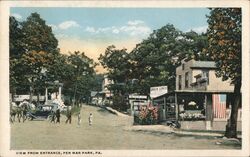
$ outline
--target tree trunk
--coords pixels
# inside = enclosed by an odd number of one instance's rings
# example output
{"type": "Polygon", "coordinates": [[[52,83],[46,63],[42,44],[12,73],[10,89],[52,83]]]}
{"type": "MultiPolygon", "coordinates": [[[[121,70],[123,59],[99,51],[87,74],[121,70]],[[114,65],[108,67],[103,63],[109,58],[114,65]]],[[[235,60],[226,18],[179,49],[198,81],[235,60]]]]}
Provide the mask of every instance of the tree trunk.
{"type": "Polygon", "coordinates": [[[31,84],[30,89],[30,97],[29,102],[32,103],[33,93],[33,86],[31,84]]]}
{"type": "Polygon", "coordinates": [[[241,83],[240,81],[236,83],[234,89],[233,98],[231,104],[231,113],[230,118],[227,125],[226,124],[226,129],[225,136],[228,138],[237,138],[237,124],[238,110],[241,98],[241,83]]]}
{"type": "Polygon", "coordinates": [[[40,92],[37,92],[37,104],[40,104],[40,99],[39,101],[40,97],[40,92]]]}

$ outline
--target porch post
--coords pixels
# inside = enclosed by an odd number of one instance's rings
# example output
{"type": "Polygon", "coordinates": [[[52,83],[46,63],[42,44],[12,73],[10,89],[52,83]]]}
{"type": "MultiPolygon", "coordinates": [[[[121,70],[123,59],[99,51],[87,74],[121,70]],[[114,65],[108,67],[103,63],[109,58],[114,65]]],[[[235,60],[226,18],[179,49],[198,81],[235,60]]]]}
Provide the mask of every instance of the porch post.
{"type": "Polygon", "coordinates": [[[59,90],[58,99],[61,100],[62,88],[61,84],[60,86],[59,84],[59,90]]]}
{"type": "Polygon", "coordinates": [[[178,121],[178,119],[179,115],[178,117],[179,112],[177,98],[177,93],[175,93],[175,108],[176,116],[175,114],[176,118],[176,121],[178,121]]]}
{"type": "Polygon", "coordinates": [[[48,88],[46,86],[45,93],[45,104],[48,100],[48,88]]]}
{"type": "Polygon", "coordinates": [[[213,117],[212,113],[213,115],[212,106],[212,95],[210,94],[205,94],[205,103],[206,111],[205,109],[206,113],[205,111],[206,120],[205,118],[206,124],[206,130],[212,130],[212,123],[213,117]]]}
{"type": "Polygon", "coordinates": [[[165,122],[166,118],[166,97],[164,97],[163,100],[163,119],[165,122]]]}

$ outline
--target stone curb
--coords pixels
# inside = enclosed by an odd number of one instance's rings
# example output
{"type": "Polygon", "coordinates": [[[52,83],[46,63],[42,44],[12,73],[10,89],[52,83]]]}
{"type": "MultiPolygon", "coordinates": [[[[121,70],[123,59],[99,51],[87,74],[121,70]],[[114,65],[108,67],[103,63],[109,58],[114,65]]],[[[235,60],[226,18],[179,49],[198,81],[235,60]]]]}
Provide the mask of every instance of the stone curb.
{"type": "Polygon", "coordinates": [[[212,133],[196,132],[192,132],[180,131],[167,126],[159,125],[154,125],[152,126],[132,126],[125,128],[125,130],[136,131],[144,131],[156,133],[156,132],[169,134],[172,133],[177,135],[181,135],[198,136],[215,137],[223,137],[223,134],[217,133],[212,133]]]}
{"type": "Polygon", "coordinates": [[[128,117],[129,119],[130,116],[122,113],[116,110],[111,108],[112,107],[105,107],[105,109],[112,113],[122,117],[128,117]]]}

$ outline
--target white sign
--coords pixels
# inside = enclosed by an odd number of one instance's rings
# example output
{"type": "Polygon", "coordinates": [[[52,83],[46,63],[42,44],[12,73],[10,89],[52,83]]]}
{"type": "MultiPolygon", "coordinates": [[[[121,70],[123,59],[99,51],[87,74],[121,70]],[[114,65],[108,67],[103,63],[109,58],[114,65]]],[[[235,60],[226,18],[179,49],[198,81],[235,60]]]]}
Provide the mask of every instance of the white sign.
{"type": "Polygon", "coordinates": [[[129,95],[129,99],[147,99],[147,96],[145,95],[129,95]]]}
{"type": "Polygon", "coordinates": [[[150,90],[150,96],[151,98],[155,98],[165,94],[168,93],[168,86],[158,86],[156,87],[151,87],[150,90]]]}
{"type": "Polygon", "coordinates": [[[30,99],[30,95],[14,95],[14,99],[12,100],[17,101],[22,101],[26,99],[27,100],[28,100],[30,99]]]}
{"type": "MultiPolygon", "coordinates": [[[[30,99],[30,95],[14,95],[14,97],[13,101],[18,102],[24,101],[25,99],[28,100],[30,99]]],[[[45,100],[45,96],[41,96],[40,94],[39,99],[39,101],[44,101],[45,100]]],[[[32,99],[33,100],[37,101],[37,96],[33,96],[32,99]]]]}

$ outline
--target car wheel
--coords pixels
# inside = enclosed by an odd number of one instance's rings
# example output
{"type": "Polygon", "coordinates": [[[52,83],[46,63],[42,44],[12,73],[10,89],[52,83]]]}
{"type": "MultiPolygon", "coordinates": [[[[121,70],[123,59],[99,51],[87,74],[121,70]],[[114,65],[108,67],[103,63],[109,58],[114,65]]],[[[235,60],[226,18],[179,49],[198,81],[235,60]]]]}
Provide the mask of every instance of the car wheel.
{"type": "Polygon", "coordinates": [[[50,114],[47,118],[48,121],[51,121],[52,117],[50,114]]]}
{"type": "Polygon", "coordinates": [[[32,119],[34,118],[30,116],[29,115],[27,119],[30,121],[34,120],[32,119]]]}

